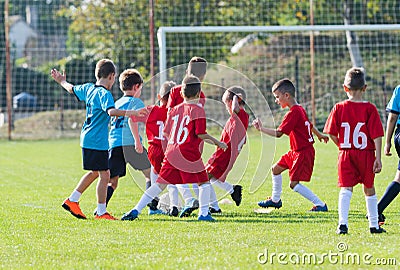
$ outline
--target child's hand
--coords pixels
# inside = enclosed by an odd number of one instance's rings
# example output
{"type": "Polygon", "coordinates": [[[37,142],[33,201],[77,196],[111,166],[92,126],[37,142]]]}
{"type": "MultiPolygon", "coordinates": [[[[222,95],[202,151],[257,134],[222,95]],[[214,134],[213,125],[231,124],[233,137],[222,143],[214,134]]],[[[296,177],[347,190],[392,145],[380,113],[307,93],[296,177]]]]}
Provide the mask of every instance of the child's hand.
{"type": "Polygon", "coordinates": [[[131,118],[133,119],[132,120],[136,122],[145,122],[145,119],[148,114],[149,114],[149,111],[146,107],[139,110],[133,111],[132,112],[131,116],[135,116],[131,118]]]}
{"type": "Polygon", "coordinates": [[[225,142],[220,141],[217,146],[217,147],[222,149],[225,150],[229,147],[227,145],[225,142]]]}
{"type": "Polygon", "coordinates": [[[329,141],[329,137],[327,135],[321,134],[321,136],[318,136],[319,141],[322,142],[327,143],[329,141]]]}
{"type": "Polygon", "coordinates": [[[262,126],[262,123],[260,119],[259,118],[255,118],[257,119],[253,120],[252,125],[258,130],[260,130],[262,126]]]}
{"type": "Polygon", "coordinates": [[[392,154],[390,151],[391,147],[391,143],[386,143],[384,149],[384,154],[387,156],[391,156],[392,154]]]}
{"type": "Polygon", "coordinates": [[[140,141],[138,142],[135,141],[135,151],[140,154],[143,153],[143,146],[140,141]]]}
{"type": "Polygon", "coordinates": [[[380,159],[375,159],[374,163],[373,168],[374,173],[380,173],[382,169],[382,164],[380,159]]]}
{"type": "Polygon", "coordinates": [[[61,74],[57,69],[53,68],[51,71],[51,75],[54,80],[58,83],[60,84],[61,82],[66,81],[66,77],[65,72],[64,70],[61,74]]]}

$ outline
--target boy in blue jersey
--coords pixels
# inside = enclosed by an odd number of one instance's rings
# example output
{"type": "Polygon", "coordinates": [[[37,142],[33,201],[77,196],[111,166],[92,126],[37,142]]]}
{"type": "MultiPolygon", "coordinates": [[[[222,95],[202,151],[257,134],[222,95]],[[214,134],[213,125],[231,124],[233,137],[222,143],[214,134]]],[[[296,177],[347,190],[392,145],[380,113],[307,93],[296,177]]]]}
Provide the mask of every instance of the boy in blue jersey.
{"type": "MultiPolygon", "coordinates": [[[[147,151],[142,144],[142,139],[139,134],[137,122],[133,122],[131,117],[121,116],[111,118],[111,128],[109,134],[109,155],[110,175],[111,179],[107,189],[107,194],[106,203],[108,203],[118,185],[119,178],[126,175],[126,164],[129,163],[134,169],[142,171],[146,180],[146,189],[150,187],[151,183],[150,178],[150,171],[151,165],[147,155],[147,151]]],[[[140,97],[143,85],[143,78],[137,69],[127,69],[119,75],[120,88],[124,95],[114,103],[117,109],[128,110],[138,110],[146,107],[140,97]]],[[[163,213],[157,207],[158,201],[154,200],[149,206],[149,214],[156,214],[163,213]]]]}
{"type": "Polygon", "coordinates": [[[83,175],[75,189],[67,199],[63,203],[62,207],[68,211],[74,216],[81,219],[87,219],[81,210],[79,204],[79,200],[83,192],[99,177],[97,188],[97,210],[96,219],[102,219],[115,220],[115,218],[106,211],[106,200],[107,186],[110,179],[110,174],[108,162],[108,127],[110,116],[136,115],[139,116],[147,114],[146,110],[136,111],[129,111],[116,109],[112,95],[109,91],[114,83],[116,74],[116,68],[113,62],[108,59],[103,59],[97,62],[95,71],[96,83],[88,83],[80,85],[74,85],[66,81],[66,76],[64,70],[61,74],[57,69],[51,69],[51,75],[54,80],[70,93],[75,95],[78,100],[86,102],[86,119],[82,127],[80,139],[80,145],[82,149],[83,165],[83,169],[90,171],[83,175]]]}

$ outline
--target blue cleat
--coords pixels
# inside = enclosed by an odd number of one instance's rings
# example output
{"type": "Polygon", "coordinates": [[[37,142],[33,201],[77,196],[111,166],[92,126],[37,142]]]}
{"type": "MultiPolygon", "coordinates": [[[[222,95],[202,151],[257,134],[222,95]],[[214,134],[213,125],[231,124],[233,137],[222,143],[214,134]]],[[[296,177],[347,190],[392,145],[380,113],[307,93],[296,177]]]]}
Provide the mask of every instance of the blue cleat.
{"type": "Polygon", "coordinates": [[[131,221],[137,219],[139,214],[137,210],[135,209],[131,210],[131,211],[124,214],[121,219],[123,221],[127,220],[131,221]]]}
{"type": "Polygon", "coordinates": [[[189,217],[193,211],[199,208],[199,201],[196,199],[192,198],[192,200],[186,205],[184,207],[179,215],[180,218],[185,217],[189,217]]]}
{"type": "Polygon", "coordinates": [[[324,206],[313,206],[313,208],[308,211],[312,212],[327,212],[328,210],[326,203],[324,206]]]}
{"type": "Polygon", "coordinates": [[[198,217],[198,221],[202,221],[213,222],[216,220],[209,214],[206,216],[202,216],[202,215],[198,217]]]}
{"type": "Polygon", "coordinates": [[[282,201],[280,200],[277,202],[276,203],[272,201],[271,197],[268,197],[266,200],[258,202],[258,206],[265,208],[273,207],[277,209],[281,208],[282,206],[282,201]]]}
{"type": "Polygon", "coordinates": [[[149,209],[148,212],[149,215],[160,215],[165,214],[162,210],[158,209],[152,210],[154,209],[149,209]]]}

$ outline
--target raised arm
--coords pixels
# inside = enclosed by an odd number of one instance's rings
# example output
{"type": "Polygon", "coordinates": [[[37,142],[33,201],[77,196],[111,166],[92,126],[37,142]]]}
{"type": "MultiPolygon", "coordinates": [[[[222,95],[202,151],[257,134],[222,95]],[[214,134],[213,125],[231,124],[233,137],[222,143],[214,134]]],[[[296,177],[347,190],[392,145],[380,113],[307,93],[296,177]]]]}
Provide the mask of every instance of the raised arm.
{"type": "Polygon", "coordinates": [[[317,136],[318,140],[321,142],[327,143],[329,141],[329,137],[326,135],[322,133],[317,129],[313,126],[312,131],[313,134],[317,136]]]}
{"type": "Polygon", "coordinates": [[[72,94],[73,92],[73,85],[70,83],[66,81],[66,75],[64,70],[62,73],[57,70],[54,67],[51,71],[51,75],[54,80],[59,84],[67,91],[72,94]]]}
{"type": "Polygon", "coordinates": [[[235,114],[239,113],[240,109],[239,100],[240,95],[241,96],[240,94],[237,95],[235,95],[234,94],[232,103],[231,108],[232,112],[237,113],[235,114]],[[239,95],[239,97],[237,96],[239,95]]]}
{"type": "Polygon", "coordinates": [[[263,127],[262,124],[261,120],[259,118],[255,118],[257,119],[253,120],[252,125],[258,130],[270,136],[279,138],[280,137],[283,135],[283,132],[276,130],[277,129],[267,128],[263,127]]]}
{"type": "Polygon", "coordinates": [[[390,151],[391,149],[391,142],[395,127],[397,122],[398,116],[397,114],[390,112],[388,116],[387,122],[386,133],[386,139],[384,151],[385,155],[390,156],[392,155],[390,151]]]}

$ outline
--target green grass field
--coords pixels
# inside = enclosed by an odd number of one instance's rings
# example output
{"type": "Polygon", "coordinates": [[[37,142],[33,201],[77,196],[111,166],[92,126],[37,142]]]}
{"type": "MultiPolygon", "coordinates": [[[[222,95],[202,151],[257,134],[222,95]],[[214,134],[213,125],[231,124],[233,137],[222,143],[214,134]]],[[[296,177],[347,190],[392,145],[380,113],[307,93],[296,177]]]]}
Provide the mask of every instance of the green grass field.
{"type": "MultiPolygon", "coordinates": [[[[262,145],[260,136],[253,133],[249,138],[245,158],[248,162],[237,162],[235,170],[245,172],[240,182],[244,188],[244,198],[240,207],[230,204],[220,205],[223,211],[215,223],[198,223],[195,215],[189,218],[181,219],[164,216],[147,216],[147,208],[138,219],[131,222],[94,220],[91,214],[96,207],[95,184],[82,196],[81,207],[89,220],[78,220],[61,208],[62,202],[71,192],[84,172],[81,168],[81,154],[78,139],[45,141],[0,141],[0,188],[2,195],[0,201],[0,266],[6,269],[175,269],[252,269],[308,267],[315,265],[322,269],[343,268],[383,268],[382,264],[397,264],[393,268],[399,268],[400,229],[399,198],[386,210],[387,224],[383,227],[389,232],[382,235],[371,235],[365,218],[366,208],[361,186],[356,186],[351,203],[349,234],[340,236],[335,234],[338,219],[337,206],[339,190],[336,186],[336,166],[337,150],[331,141],[328,145],[316,142],[316,162],[312,181],[307,185],[328,204],[330,211],[326,213],[307,213],[312,205],[288,187],[289,182],[287,173],[284,174],[283,207],[268,214],[256,214],[257,202],[270,194],[271,186],[269,172],[265,175],[265,183],[255,192],[249,193],[252,177],[258,165],[268,170],[271,164],[258,164],[261,149],[267,155],[272,156],[274,151],[273,143],[262,145]]],[[[119,218],[139,200],[145,183],[141,174],[136,172],[121,179],[119,187],[109,205],[109,211],[119,218]],[[137,180],[138,186],[132,179],[132,175],[137,180]]],[[[383,172],[376,177],[376,189],[379,198],[395,174],[398,157],[383,157],[383,172]]],[[[277,140],[276,159],[289,148],[287,138],[277,140]]],[[[229,178],[232,183],[238,182],[237,173],[232,173],[229,178]]],[[[204,156],[209,156],[209,147],[204,156]]]]}

